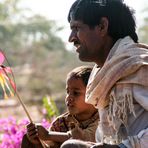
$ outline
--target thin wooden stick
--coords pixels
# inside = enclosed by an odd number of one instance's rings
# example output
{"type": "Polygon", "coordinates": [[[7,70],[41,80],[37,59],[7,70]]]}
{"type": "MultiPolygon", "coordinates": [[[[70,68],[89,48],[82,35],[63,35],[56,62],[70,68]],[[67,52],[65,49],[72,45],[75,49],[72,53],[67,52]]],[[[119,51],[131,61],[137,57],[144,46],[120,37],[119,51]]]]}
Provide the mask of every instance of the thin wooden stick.
{"type": "MultiPolygon", "coordinates": [[[[16,89],[15,92],[18,99],[24,110],[30,122],[33,123],[33,122],[30,116],[28,111],[27,110],[26,106],[25,105],[21,99],[16,89]]],[[[39,140],[43,148],[46,148],[44,145],[43,141],[40,139],[39,140]]]]}
{"type": "Polygon", "coordinates": [[[17,91],[15,91],[17,97],[25,112],[30,122],[33,123],[33,122],[30,116],[28,111],[27,110],[25,105],[21,99],[17,91]]]}

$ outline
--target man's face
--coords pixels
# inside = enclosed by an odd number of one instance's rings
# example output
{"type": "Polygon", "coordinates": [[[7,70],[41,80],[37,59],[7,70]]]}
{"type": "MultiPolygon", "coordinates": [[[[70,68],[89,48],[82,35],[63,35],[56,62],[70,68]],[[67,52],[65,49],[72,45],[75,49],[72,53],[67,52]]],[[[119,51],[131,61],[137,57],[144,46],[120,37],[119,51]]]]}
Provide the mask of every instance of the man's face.
{"type": "Polygon", "coordinates": [[[70,23],[71,33],[69,37],[69,42],[73,42],[75,47],[76,47],[76,52],[78,52],[79,56],[79,58],[81,61],[94,62],[98,64],[100,64],[104,55],[103,47],[104,45],[104,39],[101,35],[100,33],[101,29],[100,29],[99,25],[94,27],[95,28],[91,28],[87,25],[80,21],[75,20],[71,20],[70,23]]]}

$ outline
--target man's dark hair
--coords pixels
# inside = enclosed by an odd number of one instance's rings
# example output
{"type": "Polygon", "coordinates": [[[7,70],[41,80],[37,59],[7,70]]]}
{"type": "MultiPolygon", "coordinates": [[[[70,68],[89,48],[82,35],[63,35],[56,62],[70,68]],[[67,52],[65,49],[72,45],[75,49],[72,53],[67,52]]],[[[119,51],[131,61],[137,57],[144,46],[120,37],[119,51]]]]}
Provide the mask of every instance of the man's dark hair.
{"type": "Polygon", "coordinates": [[[88,25],[90,28],[94,28],[96,25],[100,24],[100,21],[102,17],[106,17],[107,18],[109,22],[108,33],[113,39],[115,41],[119,39],[120,38],[124,38],[125,36],[129,36],[136,42],[138,42],[138,37],[136,33],[136,26],[134,14],[134,11],[131,9],[124,3],[120,0],[76,0],[70,9],[68,16],[68,21],[70,22],[71,19],[82,21],[83,23],[88,25]]]}

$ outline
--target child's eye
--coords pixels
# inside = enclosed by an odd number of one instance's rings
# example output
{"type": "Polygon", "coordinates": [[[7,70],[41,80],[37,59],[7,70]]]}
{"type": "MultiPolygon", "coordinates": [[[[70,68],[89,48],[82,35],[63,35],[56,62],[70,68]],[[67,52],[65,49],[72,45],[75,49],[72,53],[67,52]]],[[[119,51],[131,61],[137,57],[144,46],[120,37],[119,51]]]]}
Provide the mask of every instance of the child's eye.
{"type": "Polygon", "coordinates": [[[73,92],[74,96],[79,96],[80,94],[80,92],[77,92],[75,91],[73,92]]]}

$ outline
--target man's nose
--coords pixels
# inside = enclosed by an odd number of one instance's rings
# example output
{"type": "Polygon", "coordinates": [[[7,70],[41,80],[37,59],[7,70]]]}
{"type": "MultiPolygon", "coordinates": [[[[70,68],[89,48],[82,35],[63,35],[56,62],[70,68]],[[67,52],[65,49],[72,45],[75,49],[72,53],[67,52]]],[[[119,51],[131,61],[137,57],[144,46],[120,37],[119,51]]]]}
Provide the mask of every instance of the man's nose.
{"type": "Polygon", "coordinates": [[[77,36],[76,32],[71,32],[70,37],[69,35],[69,40],[67,41],[72,42],[73,42],[77,40],[77,36]]]}

